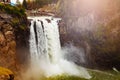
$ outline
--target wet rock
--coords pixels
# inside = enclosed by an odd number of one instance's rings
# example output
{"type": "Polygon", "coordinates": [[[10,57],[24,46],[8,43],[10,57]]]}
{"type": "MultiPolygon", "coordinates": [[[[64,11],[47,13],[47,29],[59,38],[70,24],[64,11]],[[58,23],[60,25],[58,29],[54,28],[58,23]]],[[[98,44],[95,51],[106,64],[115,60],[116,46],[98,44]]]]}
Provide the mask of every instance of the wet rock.
{"type": "Polygon", "coordinates": [[[14,34],[12,31],[9,31],[5,32],[5,34],[7,42],[9,42],[15,39],[14,34]]]}
{"type": "Polygon", "coordinates": [[[49,23],[51,23],[51,20],[47,19],[45,20],[49,23]]]}
{"type": "Polygon", "coordinates": [[[1,48],[5,46],[6,46],[6,41],[5,37],[2,33],[1,31],[0,34],[0,46],[1,48]]]}

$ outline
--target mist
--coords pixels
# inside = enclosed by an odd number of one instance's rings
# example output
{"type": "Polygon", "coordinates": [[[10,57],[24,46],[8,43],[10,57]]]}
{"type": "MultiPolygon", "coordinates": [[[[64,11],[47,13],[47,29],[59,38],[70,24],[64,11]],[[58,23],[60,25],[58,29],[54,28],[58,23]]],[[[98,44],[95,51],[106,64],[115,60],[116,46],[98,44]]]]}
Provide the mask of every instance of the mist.
{"type": "Polygon", "coordinates": [[[64,4],[61,4],[62,7],[61,8],[63,15],[62,15],[64,19],[67,23],[67,27],[69,27],[68,30],[71,30],[72,29],[76,31],[77,32],[83,31],[87,31],[87,30],[91,31],[95,30],[98,26],[96,25],[101,24],[105,25],[109,22],[119,14],[120,12],[119,4],[120,2],[119,0],[103,0],[105,1],[101,0],[73,0],[75,1],[71,0],[64,0],[63,2],[63,0],[60,2],[64,4]]]}
{"type": "Polygon", "coordinates": [[[85,54],[85,50],[81,47],[82,48],[79,48],[73,45],[75,44],[71,43],[68,43],[70,44],[66,44],[63,48],[62,46],[62,51],[65,59],[68,59],[66,60],[71,61],[75,63],[80,65],[81,64],[86,64],[87,62],[87,58],[85,54]]]}
{"type": "Polygon", "coordinates": [[[112,68],[113,66],[117,66],[118,69],[120,67],[114,62],[119,62],[118,58],[117,60],[115,59],[118,55],[119,49],[117,49],[117,47],[119,48],[119,31],[117,30],[120,30],[119,27],[120,6],[120,0],[62,0],[61,3],[61,7],[60,9],[61,15],[64,21],[63,22],[65,23],[63,27],[62,25],[61,28],[64,27],[65,30],[60,32],[61,34],[61,39],[62,45],[64,45],[69,42],[72,42],[75,46],[77,45],[80,49],[81,47],[86,51],[84,51],[87,58],[86,57],[86,62],[90,65],[86,66],[89,67],[96,68],[96,66],[100,68],[112,68]],[[114,57],[113,56],[111,60],[111,55],[115,56],[114,57]],[[113,50],[113,46],[114,44],[114,48],[113,50]],[[118,44],[116,44],[117,42],[118,44]],[[103,59],[105,60],[102,60],[103,59]]]}
{"type": "Polygon", "coordinates": [[[35,80],[39,80],[45,77],[46,79],[46,77],[48,78],[52,76],[65,75],[63,74],[71,76],[77,76],[83,78],[90,79],[91,77],[87,70],[84,68],[80,66],[78,66],[74,63],[78,61],[81,63],[85,63],[84,54],[77,48],[72,45],[70,46],[72,47],[67,47],[67,45],[64,49],[63,47],[61,52],[63,53],[61,53],[63,57],[63,59],[62,59],[57,63],[53,64],[55,63],[50,63],[44,58],[46,57],[41,58],[40,61],[38,61],[34,60],[34,62],[29,64],[32,66],[29,66],[27,70],[24,72],[22,72],[22,76],[23,80],[31,80],[31,79],[35,80]],[[77,55],[80,58],[76,58],[77,55]],[[80,54],[81,53],[83,54],[80,54]]]}
{"type": "Polygon", "coordinates": [[[62,57],[61,59],[60,59],[58,63],[49,63],[47,59],[44,57],[42,57],[39,61],[33,60],[35,62],[30,63],[30,65],[26,71],[24,72],[22,72],[22,74],[23,80],[31,80],[31,79],[35,80],[39,80],[45,77],[50,78],[48,77],[54,76],[63,75],[76,76],[83,78],[90,79],[91,77],[87,70],[84,68],[80,66],[75,65],[78,63],[76,62],[78,62],[82,64],[86,63],[86,61],[84,51],[81,47],[81,49],[76,47],[72,44],[67,44],[66,46],[62,47],[60,55],[61,53],[62,57]]]}

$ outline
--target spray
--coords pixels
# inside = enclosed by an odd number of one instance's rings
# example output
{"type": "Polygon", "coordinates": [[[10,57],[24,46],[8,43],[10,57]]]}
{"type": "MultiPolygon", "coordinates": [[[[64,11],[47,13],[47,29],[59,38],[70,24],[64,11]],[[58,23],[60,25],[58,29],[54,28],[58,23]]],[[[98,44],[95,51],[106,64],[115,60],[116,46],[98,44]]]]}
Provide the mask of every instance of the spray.
{"type": "MultiPolygon", "coordinates": [[[[60,42],[59,35],[58,23],[57,22],[61,19],[49,17],[33,17],[35,18],[29,17],[29,19],[32,19],[30,29],[30,47],[31,61],[31,65],[28,71],[28,73],[30,73],[32,74],[28,76],[29,80],[31,75],[33,79],[34,77],[34,80],[39,80],[40,76],[44,76],[47,77],[59,75],[65,74],[69,75],[78,76],[83,78],[90,79],[91,77],[85,68],[79,67],[72,62],[64,58],[64,54],[67,50],[64,49],[64,51],[61,48],[60,42]],[[34,20],[36,23],[36,33],[38,34],[35,34],[34,27],[34,20]],[[34,36],[37,35],[37,37],[34,36]],[[37,40],[35,39],[36,37],[37,39],[37,40]]],[[[28,80],[27,78],[26,80],[28,80]]]]}

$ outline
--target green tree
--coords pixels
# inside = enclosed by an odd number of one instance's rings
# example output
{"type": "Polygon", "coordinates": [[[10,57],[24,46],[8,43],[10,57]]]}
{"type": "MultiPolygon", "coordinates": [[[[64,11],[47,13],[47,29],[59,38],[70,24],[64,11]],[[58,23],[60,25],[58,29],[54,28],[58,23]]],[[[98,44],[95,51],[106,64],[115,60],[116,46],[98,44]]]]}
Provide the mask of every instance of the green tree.
{"type": "Polygon", "coordinates": [[[23,0],[23,4],[22,4],[25,9],[27,9],[27,4],[26,0],[23,0]]]}

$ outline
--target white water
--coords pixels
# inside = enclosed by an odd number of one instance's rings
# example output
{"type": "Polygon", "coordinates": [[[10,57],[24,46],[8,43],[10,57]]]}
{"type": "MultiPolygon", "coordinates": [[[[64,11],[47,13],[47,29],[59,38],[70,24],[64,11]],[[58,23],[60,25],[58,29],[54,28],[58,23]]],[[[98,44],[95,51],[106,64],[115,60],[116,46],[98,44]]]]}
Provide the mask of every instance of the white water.
{"type": "Polygon", "coordinates": [[[64,58],[61,48],[60,41],[59,36],[60,38],[59,34],[58,21],[61,19],[49,17],[29,17],[29,19],[32,19],[30,29],[30,46],[31,62],[31,68],[32,74],[36,75],[37,73],[39,77],[40,73],[41,74],[47,77],[58,75],[65,74],[78,76],[89,79],[90,77],[91,79],[91,77],[88,72],[84,68],[76,66],[74,63],[70,62],[65,59],[64,58]],[[36,33],[34,29],[34,28],[36,27],[36,33]],[[33,25],[35,25],[34,21],[35,23],[36,21],[36,26],[33,25]],[[48,19],[49,21],[45,20],[48,19]],[[36,36],[38,37],[35,37],[36,36]]]}

